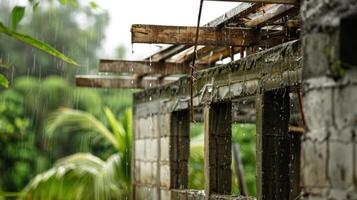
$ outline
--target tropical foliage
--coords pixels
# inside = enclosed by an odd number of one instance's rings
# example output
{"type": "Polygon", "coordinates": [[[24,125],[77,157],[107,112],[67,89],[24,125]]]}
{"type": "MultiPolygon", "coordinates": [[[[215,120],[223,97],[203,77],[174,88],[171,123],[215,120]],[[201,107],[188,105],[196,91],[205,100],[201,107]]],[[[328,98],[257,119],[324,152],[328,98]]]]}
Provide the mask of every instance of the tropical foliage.
{"type": "MultiPolygon", "coordinates": [[[[126,199],[129,197],[130,185],[130,166],[131,144],[131,112],[129,109],[125,115],[125,126],[122,125],[107,107],[104,111],[111,128],[110,131],[99,121],[92,115],[85,112],[69,109],[63,109],[53,114],[49,121],[46,130],[48,137],[53,139],[56,134],[83,134],[83,138],[92,137],[96,138],[100,137],[104,139],[116,149],[117,153],[114,154],[105,162],[99,158],[87,153],[78,153],[59,160],[53,167],[47,171],[36,176],[25,189],[25,194],[24,199],[120,199],[126,199]]],[[[88,138],[82,141],[88,142],[88,138]]]]}
{"type": "MultiPolygon", "coordinates": [[[[239,143],[240,156],[243,166],[245,179],[247,184],[249,195],[254,196],[256,193],[255,163],[255,125],[249,124],[234,124],[232,127],[232,143],[234,144],[239,143]]],[[[190,144],[189,171],[189,189],[196,189],[200,190],[204,189],[204,175],[203,171],[204,167],[204,148],[203,123],[191,123],[190,136],[191,139],[190,144]]],[[[238,183],[235,172],[236,171],[232,170],[233,174],[232,179],[232,193],[239,194],[238,183]]]]}
{"type": "MultiPolygon", "coordinates": [[[[116,151],[108,142],[92,137],[85,146],[84,141],[80,134],[53,134],[55,139],[51,140],[44,136],[47,122],[52,113],[61,107],[66,107],[76,109],[90,113],[104,123],[106,127],[110,126],[102,108],[108,107],[117,115],[124,112],[131,104],[131,91],[100,91],[92,89],[81,89],[73,87],[65,79],[58,77],[52,76],[42,80],[30,77],[20,77],[15,79],[11,88],[4,91],[0,92],[0,144],[1,148],[0,155],[0,198],[5,193],[22,191],[31,178],[49,168],[58,159],[76,152],[78,152],[78,146],[81,151],[90,152],[99,156],[102,160],[106,160],[116,151]]],[[[124,114],[120,117],[120,121],[124,121],[124,114]]]]}

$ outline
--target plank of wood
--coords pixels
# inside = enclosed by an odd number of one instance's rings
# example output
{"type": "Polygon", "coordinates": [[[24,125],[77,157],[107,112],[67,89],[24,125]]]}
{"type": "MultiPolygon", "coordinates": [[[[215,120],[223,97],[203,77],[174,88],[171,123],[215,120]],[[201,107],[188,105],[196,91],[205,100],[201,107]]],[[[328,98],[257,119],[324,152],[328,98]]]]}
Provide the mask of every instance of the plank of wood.
{"type": "MultiPolygon", "coordinates": [[[[175,63],[161,62],[139,61],[117,60],[101,59],[100,64],[99,71],[102,72],[126,73],[133,73],[139,75],[158,74],[162,75],[179,74],[185,74],[189,72],[190,68],[188,64],[175,63]]],[[[201,69],[205,68],[205,65],[197,65],[197,69],[201,69]]]]}
{"type": "MultiPolygon", "coordinates": [[[[232,21],[234,21],[240,18],[243,18],[251,13],[256,11],[261,5],[249,3],[242,3],[237,6],[231,10],[221,16],[220,16],[208,23],[203,26],[208,27],[222,27],[226,24],[232,21]]],[[[174,55],[179,52],[184,50],[190,47],[189,45],[173,45],[171,46],[166,48],[152,55],[145,59],[147,60],[151,59],[153,61],[162,61],[174,55]]]]}
{"type": "Polygon", "coordinates": [[[267,10],[262,10],[261,13],[256,15],[257,16],[248,21],[243,24],[248,27],[253,27],[260,26],[260,27],[275,21],[286,15],[296,9],[296,7],[292,5],[283,5],[277,4],[267,10]]]}
{"type": "Polygon", "coordinates": [[[294,4],[296,5],[300,3],[300,1],[298,0],[205,0],[208,1],[216,1],[233,2],[241,2],[252,3],[256,3],[273,4],[294,4]]]}
{"type": "Polygon", "coordinates": [[[236,21],[242,18],[244,18],[250,14],[255,12],[260,9],[259,8],[263,6],[262,4],[242,3],[236,7],[206,24],[206,26],[211,27],[222,27],[234,21],[236,21]]]}
{"type": "MultiPolygon", "coordinates": [[[[150,43],[173,44],[178,44],[195,45],[195,39],[196,27],[176,26],[168,26],[148,25],[144,25],[136,24],[131,27],[132,39],[132,43],[150,43]]],[[[200,27],[198,41],[198,45],[230,46],[249,46],[255,43],[256,35],[252,29],[242,28],[224,28],[220,29],[209,27],[200,27]]]]}
{"type": "Polygon", "coordinates": [[[90,75],[87,75],[83,76],[76,76],[76,86],[81,87],[102,88],[113,88],[134,89],[142,89],[154,87],[163,85],[174,81],[175,80],[157,79],[134,79],[136,78],[125,76],[127,77],[121,76],[104,76],[90,75]]]}

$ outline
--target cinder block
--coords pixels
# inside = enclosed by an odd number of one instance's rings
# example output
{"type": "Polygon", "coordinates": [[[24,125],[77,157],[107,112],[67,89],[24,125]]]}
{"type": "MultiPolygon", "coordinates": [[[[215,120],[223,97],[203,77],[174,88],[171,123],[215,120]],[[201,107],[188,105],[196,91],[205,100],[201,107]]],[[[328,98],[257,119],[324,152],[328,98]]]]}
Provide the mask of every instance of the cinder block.
{"type": "Polygon", "coordinates": [[[141,181],[139,182],[147,184],[151,184],[152,180],[152,171],[153,171],[152,167],[152,163],[150,162],[141,162],[140,169],[140,175],[141,181]]]}
{"type": "Polygon", "coordinates": [[[171,174],[169,165],[162,165],[164,164],[160,165],[160,181],[161,187],[168,188],[170,188],[171,174]]]}
{"type": "Polygon", "coordinates": [[[354,154],[353,150],[353,145],[354,145],[352,141],[348,143],[330,141],[329,144],[329,153],[328,172],[330,181],[332,185],[332,186],[340,188],[347,188],[353,184],[354,167],[353,158],[353,154],[354,154]]]}
{"type": "Polygon", "coordinates": [[[141,160],[145,158],[145,145],[144,140],[136,140],[134,141],[135,143],[135,159],[141,160]]]}
{"type": "Polygon", "coordinates": [[[169,137],[161,137],[160,140],[160,161],[169,161],[170,157],[169,158],[170,152],[170,142],[169,137]]]}
{"type": "Polygon", "coordinates": [[[332,100],[332,89],[326,89],[322,90],[314,89],[306,93],[304,97],[304,111],[306,122],[307,128],[313,132],[308,133],[308,136],[312,138],[317,138],[322,139],[327,137],[327,135],[313,135],[313,133],[320,133],[327,134],[324,132],[318,132],[314,130],[325,128],[333,125],[332,100]]]}
{"type": "Polygon", "coordinates": [[[167,113],[159,115],[159,121],[160,133],[160,137],[165,137],[170,135],[171,116],[171,114],[170,113],[167,113]]]}
{"type": "Polygon", "coordinates": [[[134,134],[133,132],[134,137],[132,138],[136,139],[136,140],[141,138],[140,129],[140,120],[142,119],[138,118],[133,119],[135,120],[134,123],[134,134]]]}
{"type": "Polygon", "coordinates": [[[151,119],[149,126],[151,130],[150,132],[150,136],[148,137],[153,138],[158,138],[160,134],[159,117],[159,115],[153,115],[149,118],[151,119]]]}
{"type": "Polygon", "coordinates": [[[148,122],[148,118],[140,118],[139,120],[139,124],[140,138],[143,139],[147,138],[150,134],[150,129],[148,128],[149,124],[148,122]]]}
{"type": "Polygon", "coordinates": [[[152,164],[151,175],[151,180],[150,184],[155,185],[156,185],[159,187],[159,185],[157,185],[157,184],[158,176],[157,178],[158,174],[158,164],[157,162],[153,162],[152,164]]]}
{"type": "Polygon", "coordinates": [[[303,64],[304,68],[303,73],[303,77],[306,79],[325,75],[329,68],[329,57],[332,52],[330,45],[330,35],[321,33],[317,33],[315,34],[311,34],[303,36],[303,64]]]}
{"type": "Polygon", "coordinates": [[[136,196],[138,200],[157,200],[159,195],[158,193],[159,193],[158,189],[154,187],[150,187],[138,186],[136,189],[136,196]]]}
{"type": "Polygon", "coordinates": [[[304,187],[325,187],[329,186],[328,180],[326,176],[327,174],[326,163],[328,158],[327,155],[327,141],[321,142],[314,142],[310,140],[305,140],[302,142],[301,173],[301,185],[304,187]]]}
{"type": "MultiPolygon", "coordinates": [[[[357,127],[357,104],[356,106],[357,100],[357,85],[351,85],[341,88],[339,88],[335,89],[334,94],[334,116],[336,126],[338,130],[340,130],[348,126],[352,126],[357,127]]],[[[350,139],[348,134],[347,136],[343,136],[348,138],[345,139],[350,139]]]]}
{"type": "Polygon", "coordinates": [[[159,139],[157,138],[153,139],[145,139],[145,159],[149,161],[157,161],[158,159],[158,151],[159,139]]]}

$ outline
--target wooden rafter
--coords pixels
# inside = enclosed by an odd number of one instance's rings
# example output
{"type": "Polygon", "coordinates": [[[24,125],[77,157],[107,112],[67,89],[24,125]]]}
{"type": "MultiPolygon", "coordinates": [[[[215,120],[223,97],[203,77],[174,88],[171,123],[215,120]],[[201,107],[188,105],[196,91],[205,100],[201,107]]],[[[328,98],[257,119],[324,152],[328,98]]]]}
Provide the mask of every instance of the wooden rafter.
{"type": "Polygon", "coordinates": [[[85,76],[76,76],[76,86],[82,87],[103,88],[116,88],[137,89],[143,89],[147,88],[154,87],[172,82],[175,80],[159,79],[160,78],[145,79],[138,79],[133,77],[123,76],[103,76],[91,75],[87,75],[85,76]]]}
{"type": "Polygon", "coordinates": [[[217,1],[234,2],[241,2],[252,3],[256,3],[273,4],[295,4],[295,5],[300,3],[299,0],[205,0],[208,1],[217,1]]]}
{"type": "MultiPolygon", "coordinates": [[[[136,74],[140,76],[151,74],[169,75],[172,74],[185,74],[189,72],[190,68],[188,64],[175,63],[161,62],[139,61],[116,60],[101,59],[100,62],[99,72],[103,72],[126,73],[131,73],[136,74]]],[[[201,65],[197,66],[198,69],[202,69],[206,66],[201,65]]]]}
{"type": "Polygon", "coordinates": [[[292,5],[274,5],[267,10],[263,10],[259,12],[261,13],[255,14],[255,17],[249,20],[244,23],[245,26],[250,27],[263,26],[273,22],[281,18],[286,15],[290,12],[297,8],[296,7],[292,5]]]}
{"type": "Polygon", "coordinates": [[[222,27],[229,23],[237,21],[242,18],[244,18],[249,15],[249,14],[254,13],[261,7],[265,5],[259,4],[245,3],[241,3],[236,7],[224,14],[213,20],[206,25],[206,26],[211,27],[222,27]]]}
{"type": "MultiPolygon", "coordinates": [[[[262,4],[242,3],[237,6],[223,15],[218,17],[210,22],[204,25],[206,27],[222,27],[227,24],[241,18],[243,18],[250,14],[255,12],[258,8],[262,7],[262,4]]],[[[162,61],[190,47],[189,45],[173,45],[160,51],[145,59],[147,60],[151,59],[154,61],[162,61]]]]}
{"type": "MultiPolygon", "coordinates": [[[[178,44],[193,45],[195,42],[195,37],[196,27],[174,26],[141,25],[133,25],[131,30],[132,34],[132,43],[151,43],[174,44],[178,44]]],[[[198,45],[230,46],[249,46],[253,44],[255,40],[256,35],[253,30],[244,28],[224,28],[220,29],[209,27],[200,27],[198,41],[198,45]]]]}

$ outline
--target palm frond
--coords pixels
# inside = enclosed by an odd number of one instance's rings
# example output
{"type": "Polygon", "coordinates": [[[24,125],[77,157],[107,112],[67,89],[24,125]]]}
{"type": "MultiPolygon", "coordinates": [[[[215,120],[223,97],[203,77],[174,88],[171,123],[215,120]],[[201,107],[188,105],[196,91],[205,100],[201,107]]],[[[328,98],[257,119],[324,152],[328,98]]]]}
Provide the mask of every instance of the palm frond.
{"type": "Polygon", "coordinates": [[[96,119],[92,114],[77,110],[63,108],[58,111],[54,112],[49,118],[46,124],[45,131],[48,137],[53,137],[58,131],[61,134],[65,133],[69,133],[71,134],[81,132],[87,132],[98,133],[102,136],[117,149],[119,148],[118,140],[114,136],[103,124],[103,123],[96,119]]]}
{"type": "Polygon", "coordinates": [[[25,194],[22,199],[49,199],[93,199],[97,200],[106,199],[119,199],[123,197],[127,197],[129,193],[126,183],[122,182],[122,178],[117,169],[120,164],[121,160],[120,156],[117,153],[112,156],[105,162],[98,158],[88,153],[79,153],[59,160],[54,166],[54,167],[43,173],[36,176],[24,190],[25,194]]]}

